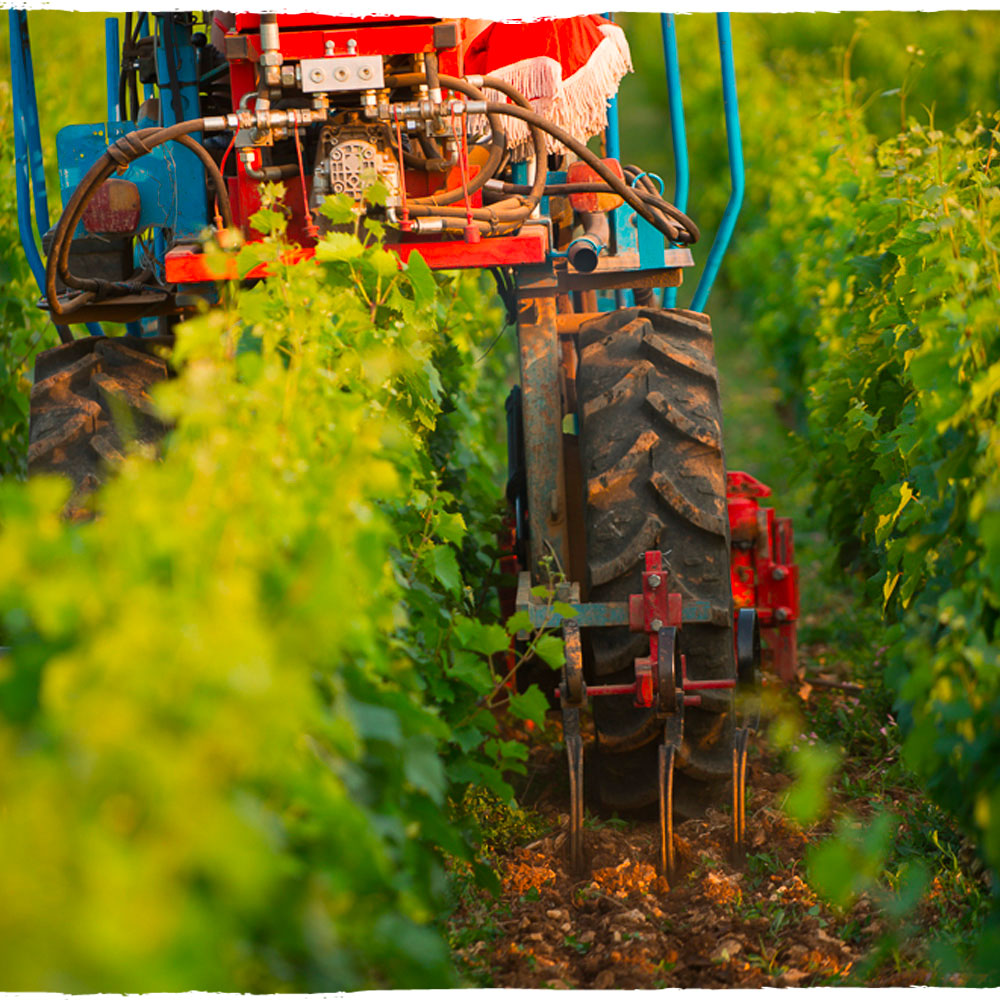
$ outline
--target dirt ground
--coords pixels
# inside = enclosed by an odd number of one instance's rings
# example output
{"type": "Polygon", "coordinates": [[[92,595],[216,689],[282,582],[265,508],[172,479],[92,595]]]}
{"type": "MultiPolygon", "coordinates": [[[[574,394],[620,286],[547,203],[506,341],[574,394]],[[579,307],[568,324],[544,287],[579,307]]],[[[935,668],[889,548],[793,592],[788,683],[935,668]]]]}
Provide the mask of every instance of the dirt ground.
{"type": "MultiPolygon", "coordinates": [[[[847,913],[830,910],[804,882],[806,844],[830,832],[821,825],[806,832],[787,817],[780,804],[791,779],[782,772],[778,756],[757,736],[750,749],[746,863],[738,867],[730,862],[730,815],[710,808],[703,818],[684,821],[675,829],[679,868],[671,886],[656,872],[658,823],[586,817],[585,843],[590,870],[574,876],[566,861],[569,802],[561,744],[535,744],[530,751],[530,806],[547,820],[550,833],[535,842],[497,853],[495,866],[502,881],[502,898],[474,897],[466,900],[452,918],[452,927],[466,927],[455,957],[460,969],[476,984],[507,988],[633,988],[808,986],[843,984],[884,932],[879,908],[863,895],[847,913]]],[[[918,964],[887,963],[865,974],[865,986],[902,986],[928,983],[929,972],[918,964]]],[[[838,691],[812,697],[844,697],[838,691]]]]}

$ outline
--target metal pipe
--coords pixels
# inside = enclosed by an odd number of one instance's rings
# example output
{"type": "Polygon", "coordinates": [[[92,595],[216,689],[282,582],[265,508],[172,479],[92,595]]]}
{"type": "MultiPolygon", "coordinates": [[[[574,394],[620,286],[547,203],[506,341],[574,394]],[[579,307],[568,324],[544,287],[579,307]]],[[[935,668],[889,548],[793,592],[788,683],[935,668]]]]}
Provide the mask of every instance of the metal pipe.
{"type": "Polygon", "coordinates": [[[283,62],[283,58],[280,48],[280,39],[276,13],[263,13],[260,15],[259,30],[261,51],[260,58],[260,74],[258,108],[264,109],[264,102],[268,100],[267,89],[280,85],[280,68],[283,62]]]}
{"type": "MultiPolygon", "coordinates": [[[[605,131],[605,156],[609,158],[620,159],[620,142],[617,94],[608,101],[607,116],[607,125],[605,131]]],[[[607,19],[613,22],[613,14],[609,12],[602,15],[607,19]]]]}
{"type": "Polygon", "coordinates": [[[105,22],[107,111],[107,122],[117,122],[122,120],[122,115],[118,100],[121,63],[119,24],[117,17],[105,18],[105,22]]]}
{"type": "Polygon", "coordinates": [[[280,51],[280,40],[276,13],[261,13],[260,18],[260,40],[262,53],[280,51]]]}
{"type": "Polygon", "coordinates": [[[725,253],[731,239],[742,204],[744,195],[745,176],[732,45],[730,18],[728,13],[717,13],[717,27],[722,77],[724,106],[731,180],[731,193],[717,234],[713,243],[702,275],[691,304],[691,309],[699,312],[703,310],[725,253]]]}
{"type": "MultiPolygon", "coordinates": [[[[689,190],[689,171],[688,150],[675,26],[675,14],[662,13],[661,18],[661,28],[667,84],[671,134],[675,171],[675,188],[673,202],[682,212],[686,212],[689,190]]],[[[676,307],[677,287],[670,287],[663,290],[663,303],[666,308],[676,307]]]]}
{"type": "Polygon", "coordinates": [[[600,255],[606,248],[610,239],[608,217],[603,213],[581,213],[581,220],[584,226],[584,233],[572,241],[567,249],[567,257],[571,266],[581,273],[591,273],[597,266],[600,255]]]}

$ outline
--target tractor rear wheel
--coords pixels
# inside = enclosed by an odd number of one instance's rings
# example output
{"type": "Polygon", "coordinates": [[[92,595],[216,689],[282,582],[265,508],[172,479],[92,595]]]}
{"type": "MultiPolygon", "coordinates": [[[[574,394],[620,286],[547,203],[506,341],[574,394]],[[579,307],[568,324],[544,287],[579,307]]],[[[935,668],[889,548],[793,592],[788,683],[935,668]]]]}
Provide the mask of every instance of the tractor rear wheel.
{"type": "Polygon", "coordinates": [[[168,363],[152,352],[173,343],[172,336],[160,337],[84,337],[40,353],[35,361],[35,380],[31,391],[28,464],[29,475],[44,473],[62,474],[71,480],[75,488],[67,509],[71,516],[87,494],[96,489],[109,469],[122,461],[126,441],[150,445],[159,442],[167,428],[157,416],[149,394],[152,385],[169,377],[168,363]]]}
{"type": "MultiPolygon", "coordinates": [[[[630,307],[582,323],[579,334],[579,362],[576,381],[585,495],[589,601],[619,603],[640,592],[643,552],[662,550],[671,590],[680,592],[685,602],[707,602],[707,621],[683,625],[680,640],[690,678],[719,679],[735,677],[732,598],[729,570],[729,535],[718,379],[710,321],[707,315],[681,310],[630,307]]],[[[593,698],[594,717],[598,736],[598,790],[603,805],[610,809],[638,810],[657,801],[657,753],[664,727],[653,711],[635,708],[630,695],[593,698]]],[[[701,706],[686,709],[684,743],[676,758],[675,808],[680,815],[697,815],[723,788],[731,773],[732,703],[729,691],[703,693],[701,706]]],[[[589,683],[629,683],[634,676],[634,659],[648,654],[648,637],[622,628],[585,629],[585,663],[589,683]]]]}

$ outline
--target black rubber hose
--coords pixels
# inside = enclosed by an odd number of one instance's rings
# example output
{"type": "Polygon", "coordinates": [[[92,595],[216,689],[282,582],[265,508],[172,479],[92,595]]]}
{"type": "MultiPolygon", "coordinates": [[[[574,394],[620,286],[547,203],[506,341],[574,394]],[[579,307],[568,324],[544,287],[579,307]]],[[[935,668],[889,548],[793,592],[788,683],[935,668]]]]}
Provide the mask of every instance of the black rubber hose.
{"type": "Polygon", "coordinates": [[[127,89],[129,52],[131,47],[132,27],[132,13],[128,11],[125,15],[124,28],[124,34],[125,40],[122,48],[119,72],[118,103],[120,111],[123,117],[128,117],[126,103],[127,89]]]}
{"type": "Polygon", "coordinates": [[[260,168],[252,168],[244,165],[244,171],[247,177],[258,182],[269,181],[278,181],[288,179],[299,174],[299,168],[297,163],[267,165],[260,168]]]}
{"type": "Polygon", "coordinates": [[[428,52],[424,54],[424,63],[428,87],[432,90],[439,90],[441,86],[438,57],[436,52],[428,52]]]}
{"type": "MultiPolygon", "coordinates": [[[[54,316],[67,315],[93,299],[95,295],[115,291],[125,295],[142,291],[141,283],[134,282],[107,282],[96,279],[80,278],[71,274],[68,265],[72,236],[89,202],[100,186],[118,167],[127,167],[129,163],[167,141],[182,141],[192,133],[204,130],[204,120],[200,118],[162,128],[148,128],[129,133],[118,140],[94,163],[73,193],[56,226],[46,269],[45,293],[49,306],[54,316]],[[84,293],[64,306],[58,300],[57,278],[69,287],[80,289],[84,293]]],[[[220,197],[220,213],[224,202],[231,222],[231,210],[226,192],[225,198],[220,197]]],[[[217,185],[223,178],[216,167],[210,174],[217,185]]],[[[222,182],[220,192],[225,188],[222,182]]]]}
{"type": "MultiPolygon", "coordinates": [[[[544,166],[546,156],[544,136],[541,129],[529,125],[535,149],[536,164],[540,165],[536,172],[534,182],[528,192],[524,215],[525,219],[532,212],[542,198],[546,174],[544,166]]],[[[492,165],[493,152],[496,147],[496,131],[489,160],[468,188],[470,194],[482,187],[493,176],[506,151],[505,134],[494,116],[487,112],[487,119],[490,123],[491,128],[498,127],[503,147],[497,161],[496,167],[492,165]]],[[[485,100],[485,96],[481,90],[466,82],[450,76],[441,76],[441,83],[451,89],[463,92],[477,100],[485,100]],[[457,84],[464,84],[467,89],[463,91],[457,84]]],[[[425,199],[418,199],[419,203],[443,205],[453,204],[465,196],[462,188],[456,188],[451,191],[425,199]]]]}
{"type": "MultiPolygon", "coordinates": [[[[676,219],[692,237],[686,240],[678,239],[674,242],[694,243],[701,237],[697,227],[692,220],[663,199],[654,205],[646,199],[653,211],[676,219]]],[[[512,86],[498,77],[487,75],[483,77],[483,86],[502,93],[521,108],[532,111],[530,102],[512,86]]],[[[566,191],[550,190],[550,186],[546,185],[545,194],[575,193],[571,185],[566,185],[566,191]]],[[[657,227],[661,232],[668,233],[672,228],[665,218],[657,227]]],[[[579,188],[579,192],[590,191],[601,192],[611,190],[607,187],[595,187],[593,188],[579,188]]],[[[518,193],[524,193],[522,188],[518,193]]],[[[505,185],[504,191],[509,190],[505,185]]]]}
{"type": "Polygon", "coordinates": [[[444,158],[440,148],[432,137],[421,132],[416,136],[424,157],[413,157],[427,166],[420,168],[432,172],[440,172],[447,171],[450,165],[444,158]]]}
{"type": "MultiPolygon", "coordinates": [[[[502,161],[506,148],[506,137],[501,120],[495,116],[488,116],[492,137],[490,151],[487,161],[474,178],[470,181],[467,189],[469,194],[475,193],[490,179],[494,176],[502,161]]],[[[477,100],[486,100],[482,91],[462,79],[449,76],[439,76],[439,84],[477,100]]],[[[427,74],[414,72],[387,77],[385,82],[388,87],[402,87],[418,85],[427,81],[427,74]]],[[[464,188],[459,187],[419,200],[426,203],[443,205],[452,204],[462,199],[465,194],[464,188]]]]}
{"type": "MultiPolygon", "coordinates": [[[[694,243],[700,239],[700,230],[691,218],[663,198],[656,187],[651,182],[648,190],[633,188],[649,207],[674,219],[683,226],[690,238],[686,239],[681,238],[677,242],[694,243]]],[[[546,196],[566,196],[579,193],[620,193],[603,182],[574,182],[570,183],[546,184],[542,193],[546,196]]],[[[505,194],[525,194],[529,189],[527,185],[520,185],[507,182],[497,182],[488,190],[498,190],[505,194]]]]}
{"type": "Polygon", "coordinates": [[[185,134],[173,139],[196,154],[202,163],[211,182],[216,191],[220,215],[226,228],[232,228],[234,224],[232,209],[227,186],[220,169],[211,155],[205,147],[190,136],[185,134]]]}
{"type": "Polygon", "coordinates": [[[496,114],[503,114],[520,119],[547,132],[582,159],[632,207],[639,215],[673,241],[678,241],[679,234],[676,228],[671,225],[666,225],[662,216],[648,207],[640,196],[614,173],[605,163],[572,135],[537,114],[522,107],[496,102],[487,102],[487,111],[496,114]]]}

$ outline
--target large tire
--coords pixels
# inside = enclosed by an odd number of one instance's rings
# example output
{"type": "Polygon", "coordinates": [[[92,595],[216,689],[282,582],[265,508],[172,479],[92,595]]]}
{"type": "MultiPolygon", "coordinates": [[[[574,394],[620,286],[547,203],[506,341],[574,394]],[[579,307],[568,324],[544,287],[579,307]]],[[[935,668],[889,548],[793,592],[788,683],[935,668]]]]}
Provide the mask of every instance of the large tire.
{"type": "MultiPolygon", "coordinates": [[[[691,679],[718,679],[735,677],[732,598],[729,570],[729,536],[718,380],[709,317],[691,311],[630,308],[606,314],[580,326],[577,385],[586,508],[587,559],[591,602],[621,602],[641,590],[642,554],[648,550],[663,550],[671,590],[680,591],[685,601],[708,601],[711,611],[709,622],[683,626],[680,643],[691,679]]],[[[592,699],[598,739],[598,792],[604,807],[623,811],[641,809],[657,801],[657,753],[664,727],[652,711],[635,708],[629,695],[592,699]]],[[[696,815],[721,792],[731,772],[732,702],[727,691],[703,695],[702,706],[686,709],[684,743],[677,757],[675,808],[680,815],[696,815]]],[[[585,648],[586,670],[590,683],[628,683],[634,676],[634,658],[648,654],[648,637],[621,629],[588,629],[585,648]]]]}
{"type": "Polygon", "coordinates": [[[67,343],[37,355],[35,366],[35,380],[31,392],[28,465],[29,476],[45,472],[69,477],[75,488],[67,510],[72,515],[87,494],[93,491],[106,476],[107,469],[121,462],[128,441],[152,446],[162,438],[167,428],[157,417],[149,392],[152,385],[169,377],[168,364],[153,352],[172,342],[172,337],[87,337],[67,343]]]}

